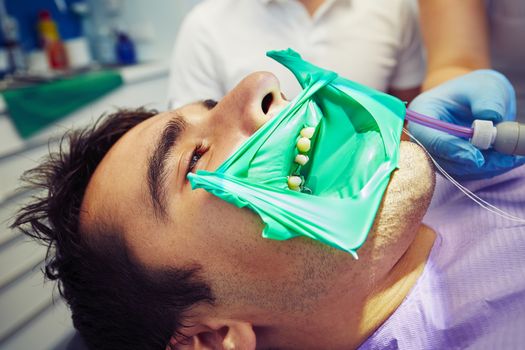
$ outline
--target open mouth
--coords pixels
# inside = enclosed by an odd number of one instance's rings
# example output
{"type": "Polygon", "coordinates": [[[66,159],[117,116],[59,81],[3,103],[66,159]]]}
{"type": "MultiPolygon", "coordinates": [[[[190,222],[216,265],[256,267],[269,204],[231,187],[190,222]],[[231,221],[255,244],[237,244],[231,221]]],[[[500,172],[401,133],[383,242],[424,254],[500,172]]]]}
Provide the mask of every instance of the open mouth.
{"type": "MultiPolygon", "coordinates": [[[[308,185],[308,177],[311,166],[311,157],[317,136],[316,127],[302,124],[302,128],[298,125],[288,128],[288,132],[294,128],[296,131],[294,148],[291,153],[292,158],[288,158],[289,165],[286,179],[289,189],[293,191],[307,193],[311,194],[312,192],[308,185]]],[[[278,101],[278,96],[274,95],[274,92],[269,92],[261,99],[261,110],[266,115],[275,111],[274,104],[278,101]]],[[[284,142],[282,134],[275,138],[273,142],[279,143],[284,142]]],[[[282,92],[280,97],[288,103],[282,92]]],[[[284,153],[277,156],[285,156],[284,153]]]]}
{"type": "Polygon", "coordinates": [[[240,208],[248,208],[258,214],[264,223],[263,237],[278,240],[284,240],[300,236],[305,236],[331,246],[348,252],[357,257],[356,251],[365,241],[381,202],[392,172],[397,167],[399,142],[405,108],[402,102],[389,96],[347,80],[302,60],[297,53],[289,50],[267,54],[291,70],[304,90],[290,102],[280,95],[278,85],[271,76],[258,92],[258,100],[253,106],[266,117],[263,124],[214,172],[200,171],[187,175],[193,189],[200,188],[240,208]]]}

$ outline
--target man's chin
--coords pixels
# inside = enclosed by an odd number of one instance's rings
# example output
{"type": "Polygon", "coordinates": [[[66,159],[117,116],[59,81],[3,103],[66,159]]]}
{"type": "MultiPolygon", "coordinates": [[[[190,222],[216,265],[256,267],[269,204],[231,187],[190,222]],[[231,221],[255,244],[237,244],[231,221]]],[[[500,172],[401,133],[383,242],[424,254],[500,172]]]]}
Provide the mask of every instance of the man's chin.
{"type": "Polygon", "coordinates": [[[392,175],[392,181],[403,181],[404,183],[409,182],[410,185],[414,187],[415,192],[423,194],[427,194],[431,197],[433,193],[435,184],[435,172],[434,167],[429,157],[423,148],[413,142],[405,141],[400,142],[400,152],[398,170],[392,175]]]}
{"type": "MultiPolygon", "coordinates": [[[[435,173],[432,163],[422,148],[415,144],[404,140],[400,146],[400,152],[398,169],[394,171],[375,219],[374,224],[364,247],[371,256],[381,257],[391,255],[402,254],[412,242],[430,203],[435,185],[435,173]]],[[[361,250],[357,253],[362,255],[361,250]]]]}
{"type": "Polygon", "coordinates": [[[406,141],[402,141],[400,147],[398,169],[393,172],[390,183],[385,194],[388,198],[390,191],[395,194],[395,201],[392,205],[410,208],[414,206],[426,210],[432,197],[435,185],[435,172],[434,167],[427,153],[418,145],[412,142],[406,141]]]}

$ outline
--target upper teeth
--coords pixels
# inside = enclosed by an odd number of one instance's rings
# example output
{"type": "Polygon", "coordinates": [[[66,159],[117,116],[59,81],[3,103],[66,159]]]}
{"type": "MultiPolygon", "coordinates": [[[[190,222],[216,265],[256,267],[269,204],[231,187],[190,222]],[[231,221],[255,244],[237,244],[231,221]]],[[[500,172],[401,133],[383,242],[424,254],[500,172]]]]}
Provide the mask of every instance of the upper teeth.
{"type": "MultiPolygon", "coordinates": [[[[301,166],[303,166],[309,162],[309,158],[306,154],[311,148],[311,139],[315,132],[315,127],[304,127],[300,132],[300,137],[296,143],[296,147],[299,152],[295,157],[294,161],[301,166]]],[[[301,177],[296,174],[288,177],[288,187],[292,190],[296,191],[300,191],[303,181],[301,177]]]]}
{"type": "Polygon", "coordinates": [[[298,150],[302,153],[305,153],[309,151],[311,147],[311,140],[305,137],[301,137],[297,142],[296,146],[298,150]]]}
{"type": "Polygon", "coordinates": [[[309,157],[306,155],[301,154],[297,154],[295,158],[295,163],[299,164],[299,165],[303,166],[309,161],[309,157]]]}
{"type": "Polygon", "coordinates": [[[314,133],[315,133],[315,128],[313,127],[305,127],[307,128],[303,128],[300,132],[300,135],[303,137],[310,139],[312,138],[314,133]]]}
{"type": "Polygon", "coordinates": [[[290,189],[294,189],[294,190],[299,188],[302,182],[302,181],[301,177],[297,176],[289,176],[288,179],[288,185],[290,189]]]}

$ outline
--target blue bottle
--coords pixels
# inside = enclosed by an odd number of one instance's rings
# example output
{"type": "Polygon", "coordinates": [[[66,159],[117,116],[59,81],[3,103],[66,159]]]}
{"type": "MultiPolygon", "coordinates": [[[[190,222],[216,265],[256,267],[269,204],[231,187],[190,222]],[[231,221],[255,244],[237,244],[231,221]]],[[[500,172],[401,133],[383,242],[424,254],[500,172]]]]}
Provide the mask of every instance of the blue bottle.
{"type": "Polygon", "coordinates": [[[133,41],[129,37],[129,36],[122,32],[118,32],[117,36],[116,49],[116,55],[118,63],[124,65],[134,64],[137,63],[135,47],[133,41]]]}

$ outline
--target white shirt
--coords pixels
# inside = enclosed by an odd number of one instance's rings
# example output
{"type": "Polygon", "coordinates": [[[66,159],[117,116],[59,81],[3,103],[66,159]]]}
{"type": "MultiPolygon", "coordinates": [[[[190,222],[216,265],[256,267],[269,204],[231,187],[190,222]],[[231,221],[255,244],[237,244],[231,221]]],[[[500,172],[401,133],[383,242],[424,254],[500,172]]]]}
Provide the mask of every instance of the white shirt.
{"type": "Polygon", "coordinates": [[[517,96],[517,112],[518,118],[521,122],[525,122],[525,13],[525,0],[487,0],[487,11],[489,16],[490,26],[491,52],[492,66],[497,70],[506,75],[513,84],[516,90],[517,96]]]}
{"type": "Polygon", "coordinates": [[[276,74],[280,81],[283,92],[290,99],[301,90],[295,78],[281,65],[266,57],[266,51],[292,48],[297,51],[307,60],[322,67],[335,71],[342,76],[385,92],[388,88],[407,89],[419,86],[424,78],[424,64],[417,22],[417,11],[412,0],[326,0],[311,18],[302,4],[294,0],[207,0],[196,6],[185,18],[177,38],[172,59],[169,92],[168,96],[173,107],[208,98],[219,100],[243,78],[254,71],[263,70],[276,74]]]}

